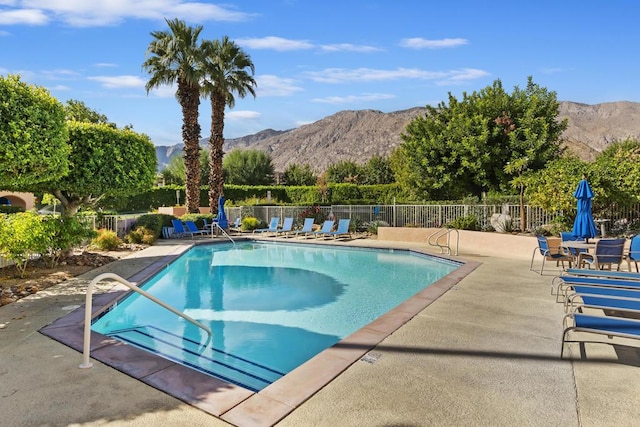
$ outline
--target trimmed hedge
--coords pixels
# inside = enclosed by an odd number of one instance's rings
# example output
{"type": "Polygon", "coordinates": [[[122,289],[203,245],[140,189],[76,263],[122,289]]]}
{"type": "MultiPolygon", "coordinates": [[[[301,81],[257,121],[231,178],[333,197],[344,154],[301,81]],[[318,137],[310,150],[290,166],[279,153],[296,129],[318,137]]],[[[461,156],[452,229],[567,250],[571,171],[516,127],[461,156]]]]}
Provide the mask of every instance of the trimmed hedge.
{"type": "MultiPolygon", "coordinates": [[[[280,204],[287,204],[301,206],[324,204],[391,204],[394,198],[400,199],[401,195],[397,184],[364,185],[348,184],[330,184],[326,187],[310,186],[252,186],[224,185],[224,192],[227,203],[231,205],[236,201],[251,199],[264,199],[270,190],[272,198],[280,204]]],[[[114,196],[106,197],[100,200],[98,207],[124,212],[146,212],[154,210],[162,206],[176,206],[176,190],[180,191],[182,203],[184,199],[184,188],[176,186],[166,186],[152,189],[134,196],[114,196]]],[[[200,206],[208,206],[208,187],[202,187],[200,194],[200,206]]]]}

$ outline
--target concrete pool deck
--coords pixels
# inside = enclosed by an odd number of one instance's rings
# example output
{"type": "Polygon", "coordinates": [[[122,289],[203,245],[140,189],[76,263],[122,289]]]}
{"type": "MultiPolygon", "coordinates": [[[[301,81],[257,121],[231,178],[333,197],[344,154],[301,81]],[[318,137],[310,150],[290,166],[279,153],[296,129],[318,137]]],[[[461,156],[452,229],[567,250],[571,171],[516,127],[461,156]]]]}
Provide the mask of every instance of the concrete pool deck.
{"type": "MultiPolygon", "coordinates": [[[[563,310],[549,293],[551,276],[540,276],[529,271],[528,254],[516,257],[487,257],[461,251],[459,258],[480,262],[478,267],[369,352],[366,361],[357,361],[278,423],[282,426],[323,425],[331,426],[510,425],[635,425],[640,415],[640,351],[638,347],[589,343],[584,346],[585,355],[579,360],[559,360],[563,310]]],[[[84,303],[84,289],[92,278],[103,272],[114,272],[128,278],[176,251],[176,242],[163,242],[120,261],[0,308],[0,414],[4,426],[114,425],[140,426],[225,425],[229,424],[95,360],[93,369],[77,369],[83,358],[80,353],[37,332],[84,303]]],[[[258,405],[255,412],[230,420],[237,425],[268,425],[274,422],[262,416],[258,405]]],[[[426,249],[424,244],[357,239],[352,243],[372,246],[426,249]]],[[[569,347],[574,358],[580,358],[577,343],[569,347]]]]}

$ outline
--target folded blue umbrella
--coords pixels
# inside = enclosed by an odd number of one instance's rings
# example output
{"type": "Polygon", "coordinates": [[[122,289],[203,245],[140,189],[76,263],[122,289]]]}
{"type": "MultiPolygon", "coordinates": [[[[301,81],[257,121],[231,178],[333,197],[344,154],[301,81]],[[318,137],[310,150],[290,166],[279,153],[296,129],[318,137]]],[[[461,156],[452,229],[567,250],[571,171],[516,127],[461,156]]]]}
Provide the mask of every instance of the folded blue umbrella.
{"type": "Polygon", "coordinates": [[[598,233],[592,214],[592,199],[594,195],[586,179],[582,179],[579,183],[574,195],[577,199],[577,214],[574,223],[572,233],[575,236],[579,238],[587,239],[595,237],[598,233]]]}

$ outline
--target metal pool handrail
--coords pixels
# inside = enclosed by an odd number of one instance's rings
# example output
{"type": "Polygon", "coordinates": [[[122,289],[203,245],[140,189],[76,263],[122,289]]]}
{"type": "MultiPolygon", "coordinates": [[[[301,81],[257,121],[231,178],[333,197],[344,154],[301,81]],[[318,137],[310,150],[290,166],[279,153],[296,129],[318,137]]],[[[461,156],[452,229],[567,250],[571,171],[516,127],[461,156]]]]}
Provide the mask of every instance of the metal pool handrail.
{"type": "Polygon", "coordinates": [[[93,287],[99,282],[105,279],[111,279],[121,283],[133,291],[138,293],[170,311],[182,318],[207,332],[208,336],[208,341],[210,341],[212,336],[212,332],[210,328],[167,304],[123,278],[113,273],[103,273],[94,278],[87,287],[85,303],[84,332],[83,361],[79,368],[90,368],[94,365],[90,361],[90,341],[91,327],[92,299],[93,287]]]}
{"type": "Polygon", "coordinates": [[[213,226],[214,225],[220,230],[222,234],[226,237],[233,243],[233,244],[235,248],[235,242],[231,237],[225,230],[225,229],[220,226],[218,222],[213,222],[213,226]]]}

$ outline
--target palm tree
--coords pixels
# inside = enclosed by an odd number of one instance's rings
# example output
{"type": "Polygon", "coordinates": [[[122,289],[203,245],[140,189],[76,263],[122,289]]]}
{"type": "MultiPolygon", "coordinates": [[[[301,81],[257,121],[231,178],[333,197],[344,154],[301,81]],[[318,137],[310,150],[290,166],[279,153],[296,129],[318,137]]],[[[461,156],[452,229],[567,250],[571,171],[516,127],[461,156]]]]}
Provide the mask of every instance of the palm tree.
{"type": "Polygon", "coordinates": [[[222,164],[223,156],[223,137],[225,108],[227,104],[231,109],[235,104],[235,93],[242,99],[249,93],[255,97],[255,91],[256,83],[253,77],[255,68],[250,56],[225,35],[221,40],[205,41],[201,44],[204,57],[204,78],[202,88],[203,94],[211,99],[211,133],[209,141],[209,161],[210,165],[209,186],[209,204],[212,213],[217,211],[218,197],[222,194],[224,181],[222,164]]]}
{"type": "Polygon", "coordinates": [[[200,89],[202,54],[201,43],[198,47],[198,38],[202,30],[202,26],[190,27],[184,21],[177,19],[171,20],[166,20],[170,31],[155,31],[150,34],[153,38],[147,49],[147,58],[142,66],[151,76],[145,87],[148,95],[150,89],[164,85],[172,85],[177,82],[176,97],[181,106],[183,118],[182,135],[184,146],[184,155],[186,171],[186,203],[187,211],[193,213],[199,211],[200,187],[200,171],[199,152],[200,126],[198,120],[198,110],[200,102],[200,89]]]}

